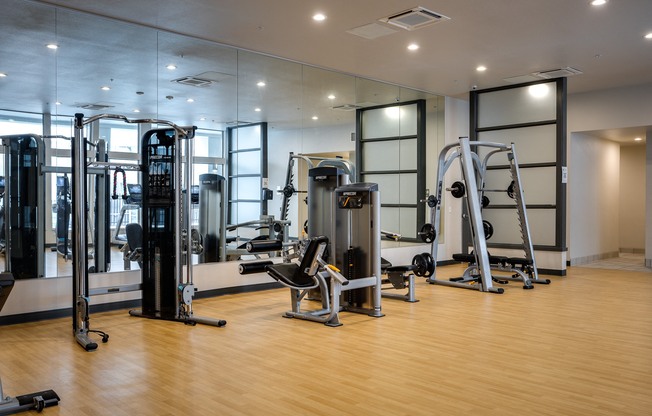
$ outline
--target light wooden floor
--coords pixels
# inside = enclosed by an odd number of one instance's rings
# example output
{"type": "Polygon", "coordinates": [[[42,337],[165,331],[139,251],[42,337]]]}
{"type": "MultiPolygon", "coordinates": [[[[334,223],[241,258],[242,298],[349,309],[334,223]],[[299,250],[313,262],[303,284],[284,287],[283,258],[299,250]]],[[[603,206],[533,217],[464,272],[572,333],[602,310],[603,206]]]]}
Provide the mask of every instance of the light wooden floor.
{"type": "MultiPolygon", "coordinates": [[[[195,314],[228,320],[224,329],[129,317],[126,311],[93,314],[90,327],[109,331],[111,338],[95,352],[87,353],[73,341],[70,318],[0,327],[0,372],[6,393],[11,396],[53,388],[63,399],[58,407],[45,409],[44,415],[514,415],[652,415],[652,280],[649,274],[573,267],[567,277],[551,277],[554,283],[527,291],[512,283],[499,295],[418,283],[418,304],[385,299],[382,304],[386,316],[378,319],[343,312],[343,327],[331,328],[316,323],[282,318],[281,313],[289,307],[289,290],[283,289],[195,301],[195,314]]],[[[440,277],[461,274],[461,267],[451,266],[438,269],[440,277]]]]}

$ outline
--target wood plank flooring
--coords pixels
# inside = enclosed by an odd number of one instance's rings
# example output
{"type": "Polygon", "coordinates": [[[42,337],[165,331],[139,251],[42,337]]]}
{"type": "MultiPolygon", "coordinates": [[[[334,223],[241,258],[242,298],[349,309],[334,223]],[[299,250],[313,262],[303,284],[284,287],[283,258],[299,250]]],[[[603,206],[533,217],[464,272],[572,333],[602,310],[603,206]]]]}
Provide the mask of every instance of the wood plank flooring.
{"type": "MultiPolygon", "coordinates": [[[[73,340],[70,318],[0,327],[0,371],[6,395],[12,396],[53,388],[62,399],[58,407],[45,409],[43,415],[540,415],[652,415],[652,283],[651,274],[572,267],[566,277],[549,277],[553,284],[528,291],[511,282],[501,295],[430,285],[419,279],[417,286],[418,303],[412,304],[390,299],[383,299],[383,319],[342,312],[343,327],[331,328],[316,323],[280,317],[289,307],[289,290],[283,289],[198,300],[194,303],[196,315],[228,320],[227,327],[188,326],[178,323],[130,317],[125,310],[92,315],[91,328],[109,331],[110,341],[88,354],[73,340]]],[[[438,268],[438,277],[458,276],[463,270],[458,265],[438,268]]]]}

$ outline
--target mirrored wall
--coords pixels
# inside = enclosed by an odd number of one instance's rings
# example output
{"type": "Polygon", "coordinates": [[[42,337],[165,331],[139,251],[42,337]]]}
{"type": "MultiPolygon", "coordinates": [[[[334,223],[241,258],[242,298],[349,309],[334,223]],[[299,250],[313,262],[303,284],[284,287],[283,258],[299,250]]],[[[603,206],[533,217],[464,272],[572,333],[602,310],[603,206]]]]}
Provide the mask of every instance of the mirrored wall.
{"type": "MultiPolygon", "coordinates": [[[[119,114],[138,119],[151,118],[167,120],[183,126],[197,126],[193,159],[194,185],[199,185],[200,174],[216,174],[228,181],[229,152],[228,133],[230,128],[265,123],[267,153],[262,159],[267,173],[253,193],[266,201],[268,216],[280,217],[282,194],[278,192],[286,185],[289,152],[315,158],[343,156],[355,162],[356,110],[372,107],[418,100],[426,101],[428,154],[436,156],[443,140],[443,97],[376,81],[352,76],[168,32],[24,0],[5,0],[0,18],[3,35],[0,39],[0,82],[0,135],[27,134],[63,137],[44,139],[44,230],[44,277],[70,276],[72,264],[66,249],[59,250],[61,231],[57,234],[62,198],[62,179],[70,170],[70,141],[64,138],[73,135],[72,116],[81,112],[87,117],[104,113],[119,114]],[[265,197],[261,194],[263,187],[269,191],[265,197]]],[[[105,173],[108,178],[108,198],[103,203],[108,214],[110,271],[138,270],[138,263],[126,261],[120,249],[126,223],[139,221],[139,202],[129,198],[132,189],[136,190],[140,180],[137,172],[117,173],[113,170],[105,173]]],[[[157,127],[104,120],[90,127],[86,134],[92,143],[105,142],[109,161],[128,164],[140,161],[140,137],[148,129],[157,127]]],[[[300,161],[294,167],[296,193],[290,199],[288,213],[290,237],[300,237],[305,216],[305,168],[300,161]]],[[[227,230],[222,230],[232,248],[262,232],[258,226],[237,227],[225,221],[227,230]]],[[[95,228],[95,199],[89,196],[90,232],[95,228]]],[[[228,212],[231,203],[225,190],[224,211],[228,212]]],[[[194,221],[199,221],[199,206],[194,208],[194,221]]],[[[4,172],[4,158],[0,158],[0,171],[4,172]]],[[[91,184],[88,195],[97,191],[91,184]]]]}

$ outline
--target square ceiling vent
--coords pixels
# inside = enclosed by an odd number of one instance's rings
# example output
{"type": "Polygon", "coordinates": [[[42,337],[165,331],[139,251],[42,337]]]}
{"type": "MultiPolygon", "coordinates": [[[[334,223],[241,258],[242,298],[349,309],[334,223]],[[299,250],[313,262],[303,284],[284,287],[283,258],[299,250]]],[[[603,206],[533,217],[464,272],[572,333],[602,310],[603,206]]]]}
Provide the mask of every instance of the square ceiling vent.
{"type": "Polygon", "coordinates": [[[379,20],[385,23],[389,24],[411,31],[446,20],[450,20],[449,17],[434,12],[420,6],[387,17],[379,20]]]}
{"type": "Polygon", "coordinates": [[[544,71],[538,72],[533,73],[532,75],[545,79],[551,79],[555,78],[566,77],[583,74],[583,72],[577,69],[569,67],[562,68],[544,71]]]}

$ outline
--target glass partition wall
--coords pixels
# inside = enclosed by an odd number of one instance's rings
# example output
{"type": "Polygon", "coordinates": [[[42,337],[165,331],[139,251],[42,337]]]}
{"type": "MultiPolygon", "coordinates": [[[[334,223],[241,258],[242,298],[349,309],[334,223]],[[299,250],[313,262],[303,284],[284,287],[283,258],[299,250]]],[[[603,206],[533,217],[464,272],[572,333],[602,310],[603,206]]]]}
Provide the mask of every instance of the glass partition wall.
{"type": "MultiPolygon", "coordinates": [[[[81,112],[87,117],[104,113],[118,114],[135,119],[163,119],[185,126],[197,126],[193,158],[193,186],[198,185],[200,175],[213,174],[226,178],[227,186],[238,182],[238,189],[226,190],[225,218],[230,222],[240,222],[258,214],[241,209],[249,199],[261,207],[259,214],[280,217],[282,194],[276,191],[285,187],[289,153],[312,155],[343,155],[356,162],[356,110],[420,100],[427,102],[427,157],[434,161],[443,140],[443,98],[435,95],[306,65],[164,31],[25,0],[6,0],[0,20],[4,35],[0,40],[0,71],[7,76],[0,78],[0,135],[31,134],[62,137],[44,139],[46,168],[44,173],[45,211],[45,277],[70,276],[71,262],[58,246],[66,197],[61,195],[63,179],[70,172],[70,141],[65,138],[73,135],[72,116],[81,112]],[[228,133],[246,126],[266,126],[267,155],[256,160],[256,173],[241,165],[245,154],[229,142],[228,133]],[[238,163],[231,163],[233,155],[238,155],[238,163]],[[235,190],[238,197],[229,201],[235,190]],[[240,186],[246,178],[248,186],[240,186]]],[[[125,224],[139,220],[139,206],[127,199],[131,186],[140,184],[138,172],[117,173],[112,169],[108,175],[108,194],[105,202],[110,233],[111,262],[107,272],[138,268],[136,263],[126,264],[119,249],[125,224]]],[[[85,132],[93,145],[104,142],[109,160],[131,164],[139,162],[141,136],[156,125],[135,125],[102,119],[85,132]]],[[[298,193],[292,196],[289,207],[290,236],[299,237],[302,229],[299,218],[305,218],[303,178],[297,178],[298,193]]],[[[89,180],[89,206],[92,231],[95,212],[95,180],[89,180]]],[[[407,183],[408,204],[412,210],[421,196],[407,183]]],[[[306,173],[300,160],[294,168],[294,176],[306,173]]],[[[0,156],[0,176],[4,176],[4,158],[0,156]]],[[[373,153],[365,159],[373,164],[373,153]]],[[[405,233],[414,237],[416,229],[405,233]]]]}

